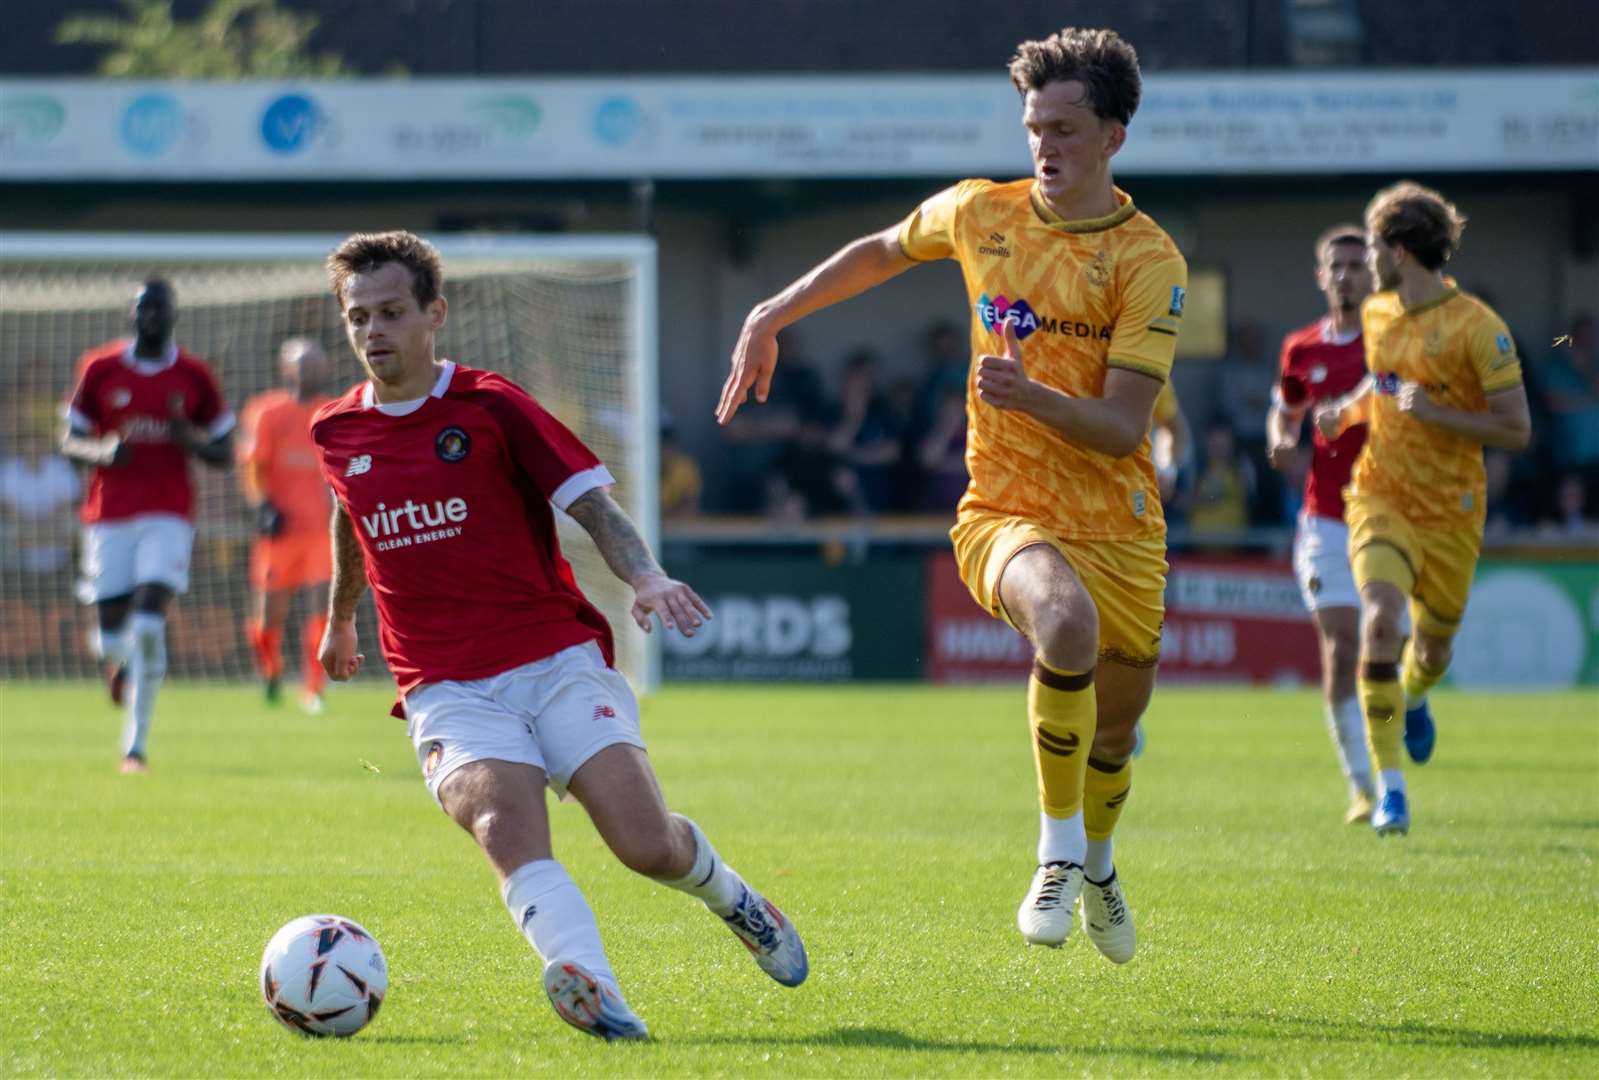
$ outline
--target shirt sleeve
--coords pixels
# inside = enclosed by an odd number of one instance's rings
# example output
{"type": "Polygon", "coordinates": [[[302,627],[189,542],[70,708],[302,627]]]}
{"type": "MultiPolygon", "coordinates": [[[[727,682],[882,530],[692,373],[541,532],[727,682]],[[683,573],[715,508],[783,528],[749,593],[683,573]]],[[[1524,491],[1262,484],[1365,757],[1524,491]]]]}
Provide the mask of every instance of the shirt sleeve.
{"type": "Polygon", "coordinates": [[[1496,315],[1490,315],[1475,322],[1468,333],[1467,349],[1471,361],[1485,393],[1490,395],[1522,384],[1521,367],[1513,339],[1506,324],[1496,315]]]}
{"type": "Polygon", "coordinates": [[[209,367],[203,364],[196,364],[194,368],[197,393],[195,402],[189,417],[191,423],[205,430],[212,439],[219,439],[229,433],[236,425],[236,419],[225,403],[219,384],[209,367]]]}
{"type": "Polygon", "coordinates": [[[564,511],[576,499],[592,490],[614,484],[615,480],[593,452],[567,428],[520,387],[499,375],[484,379],[484,389],[490,392],[484,402],[501,428],[510,458],[537,486],[556,508],[564,511]]]}
{"type": "Polygon", "coordinates": [[[956,252],[955,241],[956,218],[961,202],[977,182],[968,180],[943,190],[923,201],[901,224],[898,237],[901,249],[907,257],[919,261],[929,261],[954,257],[956,252]]]}
{"type": "Polygon", "coordinates": [[[103,422],[98,397],[93,386],[95,369],[91,364],[80,364],[76,383],[61,412],[73,433],[86,435],[98,433],[103,422]]]}
{"type": "Polygon", "coordinates": [[[1165,381],[1170,373],[1186,295],[1187,265],[1181,254],[1172,253],[1137,268],[1124,289],[1121,308],[1112,335],[1107,361],[1108,367],[1128,369],[1165,381]]]}

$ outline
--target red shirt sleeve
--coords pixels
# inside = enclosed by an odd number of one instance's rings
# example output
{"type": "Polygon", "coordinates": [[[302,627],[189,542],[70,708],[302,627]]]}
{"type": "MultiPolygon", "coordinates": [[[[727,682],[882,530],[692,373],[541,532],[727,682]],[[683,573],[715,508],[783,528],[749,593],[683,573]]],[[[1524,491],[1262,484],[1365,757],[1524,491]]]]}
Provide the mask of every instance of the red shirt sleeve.
{"type": "Polygon", "coordinates": [[[96,369],[88,356],[80,361],[76,384],[68,399],[66,407],[68,423],[76,430],[85,420],[97,434],[104,421],[99,406],[99,395],[94,392],[95,373],[96,369]]]}
{"type": "Polygon", "coordinates": [[[594,481],[584,490],[610,483],[611,479],[597,456],[568,429],[519,386],[499,375],[484,376],[475,395],[495,419],[504,436],[509,456],[533,481],[545,496],[560,505],[571,499],[557,500],[556,495],[568,481],[586,474],[592,474],[594,481]]]}
{"type": "MultiPolygon", "coordinates": [[[[218,382],[209,367],[203,363],[196,361],[193,365],[194,379],[197,391],[195,403],[189,418],[193,424],[209,431],[228,412],[218,382]]],[[[222,431],[210,431],[214,438],[226,433],[225,427],[222,431]]]]}

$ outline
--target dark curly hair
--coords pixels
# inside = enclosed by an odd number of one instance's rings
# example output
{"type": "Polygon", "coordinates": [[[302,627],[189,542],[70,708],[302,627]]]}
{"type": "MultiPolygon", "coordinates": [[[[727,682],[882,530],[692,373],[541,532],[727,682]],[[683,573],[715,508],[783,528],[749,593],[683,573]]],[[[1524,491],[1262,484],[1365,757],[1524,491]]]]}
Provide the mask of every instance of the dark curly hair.
{"type": "Polygon", "coordinates": [[[380,233],[358,233],[350,236],[328,256],[326,264],[333,294],[342,306],[344,302],[344,291],[352,275],[370,272],[387,263],[400,263],[410,272],[412,291],[420,307],[425,307],[439,297],[443,274],[439,253],[432,244],[408,231],[397,230],[380,233]]]}
{"type": "Polygon", "coordinates": [[[1427,270],[1439,270],[1458,249],[1467,219],[1438,192],[1411,181],[1402,181],[1378,192],[1367,206],[1364,217],[1369,231],[1388,245],[1405,249],[1427,270]]]}

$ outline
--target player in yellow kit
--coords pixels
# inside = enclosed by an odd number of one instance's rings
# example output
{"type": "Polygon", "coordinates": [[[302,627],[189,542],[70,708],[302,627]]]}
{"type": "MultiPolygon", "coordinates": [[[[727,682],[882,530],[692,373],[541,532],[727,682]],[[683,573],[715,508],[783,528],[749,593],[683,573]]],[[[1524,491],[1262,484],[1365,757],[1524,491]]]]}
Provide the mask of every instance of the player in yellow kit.
{"type": "Polygon", "coordinates": [[[717,413],[724,424],[753,391],[764,401],[777,363],[776,332],[808,314],[863,292],[922,262],[950,257],[961,264],[972,308],[966,461],[971,478],[951,534],[963,580],[982,607],[1020,630],[1036,648],[1027,705],[1041,805],[1037,868],[1018,914],[1018,926],[1029,943],[1057,946],[1068,936],[1081,893],[1084,929],[1103,955],[1120,964],[1135,953],[1134,927],[1113,866],[1111,835],[1128,794],[1135,727],[1152,691],[1163,620],[1165,527],[1148,437],[1153,405],[1171,367],[1186,287],[1186,263],[1168,236],[1113,183],[1110,168],[1139,102],[1141,83],[1135,50],[1112,31],[1068,28],[1042,41],[1023,42],[1010,66],[1034,165],[1032,178],[1008,183],[969,179],[930,197],[902,222],[852,242],[746,317],[717,413]]]}
{"type": "Polygon", "coordinates": [[[1503,320],[1481,300],[1460,291],[1442,269],[1459,244],[1465,220],[1438,192],[1406,181],[1377,193],[1366,210],[1368,257],[1380,289],[1361,306],[1368,376],[1352,394],[1317,411],[1317,425],[1330,438],[1354,423],[1368,422],[1370,432],[1346,493],[1351,565],[1363,607],[1358,685],[1379,800],[1371,822],[1378,835],[1406,834],[1411,823],[1403,776],[1403,746],[1419,765],[1431,756],[1435,733],[1425,694],[1447,670],[1478,556],[1485,517],[1484,446],[1521,450],[1531,439],[1528,405],[1513,341],[1503,320]],[[1408,643],[1400,636],[1401,616],[1408,598],[1412,629],[1408,643]]]}

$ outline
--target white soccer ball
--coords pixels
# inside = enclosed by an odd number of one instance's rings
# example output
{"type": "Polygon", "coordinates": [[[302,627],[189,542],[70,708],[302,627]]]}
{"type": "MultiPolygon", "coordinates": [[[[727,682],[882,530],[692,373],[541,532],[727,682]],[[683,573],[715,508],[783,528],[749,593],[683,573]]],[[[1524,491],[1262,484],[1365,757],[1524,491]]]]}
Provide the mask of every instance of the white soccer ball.
{"type": "Polygon", "coordinates": [[[261,960],[260,983],[267,1007],[285,1027],[310,1036],[350,1036],[364,1027],[380,1009],[388,987],[388,966],[375,938],[356,922],[336,915],[307,915],[289,922],[271,938],[261,960]]]}

